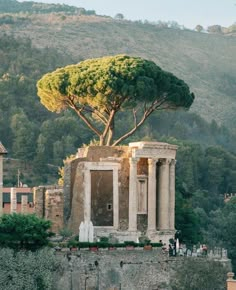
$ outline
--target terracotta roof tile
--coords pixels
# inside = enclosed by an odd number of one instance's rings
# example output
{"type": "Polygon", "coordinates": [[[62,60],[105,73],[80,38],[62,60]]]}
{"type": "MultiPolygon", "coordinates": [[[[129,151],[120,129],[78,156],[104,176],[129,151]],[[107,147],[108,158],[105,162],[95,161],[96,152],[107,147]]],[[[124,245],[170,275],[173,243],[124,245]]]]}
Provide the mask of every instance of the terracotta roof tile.
{"type": "Polygon", "coordinates": [[[0,143],[0,154],[6,154],[7,152],[7,151],[1,142],[0,143]]]}

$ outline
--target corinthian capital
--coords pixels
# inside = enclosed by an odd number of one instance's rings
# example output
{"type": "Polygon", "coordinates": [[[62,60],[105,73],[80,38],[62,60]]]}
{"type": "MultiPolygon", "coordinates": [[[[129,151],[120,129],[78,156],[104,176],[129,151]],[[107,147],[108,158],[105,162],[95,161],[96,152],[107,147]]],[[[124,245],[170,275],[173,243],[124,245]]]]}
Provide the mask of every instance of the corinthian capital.
{"type": "Polygon", "coordinates": [[[175,166],[176,162],[176,160],[175,159],[171,159],[170,164],[171,166],[175,166]]]}
{"type": "Polygon", "coordinates": [[[130,157],[129,160],[130,165],[133,164],[131,165],[136,165],[138,163],[139,159],[140,158],[130,157]]]}
{"type": "Polygon", "coordinates": [[[169,165],[170,164],[172,159],[167,158],[164,158],[160,159],[161,166],[162,165],[169,165]]]}
{"type": "Polygon", "coordinates": [[[158,161],[158,159],[156,158],[148,158],[148,164],[151,165],[155,165],[158,161]]]}

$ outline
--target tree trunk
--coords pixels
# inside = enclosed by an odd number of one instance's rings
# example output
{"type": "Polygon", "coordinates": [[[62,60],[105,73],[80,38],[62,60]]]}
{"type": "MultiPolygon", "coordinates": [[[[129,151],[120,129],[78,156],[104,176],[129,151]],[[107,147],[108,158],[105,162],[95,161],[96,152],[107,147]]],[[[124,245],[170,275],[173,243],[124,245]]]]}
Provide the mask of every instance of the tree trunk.
{"type": "Polygon", "coordinates": [[[106,145],[109,146],[112,144],[114,132],[114,116],[110,124],[109,129],[107,141],[106,145]]]}
{"type": "Polygon", "coordinates": [[[109,131],[109,133],[106,145],[108,146],[112,146],[111,145],[113,141],[114,128],[110,128],[109,131]]]}
{"type": "Polygon", "coordinates": [[[99,146],[104,146],[105,141],[103,135],[100,135],[99,137],[100,139],[99,146]]]}

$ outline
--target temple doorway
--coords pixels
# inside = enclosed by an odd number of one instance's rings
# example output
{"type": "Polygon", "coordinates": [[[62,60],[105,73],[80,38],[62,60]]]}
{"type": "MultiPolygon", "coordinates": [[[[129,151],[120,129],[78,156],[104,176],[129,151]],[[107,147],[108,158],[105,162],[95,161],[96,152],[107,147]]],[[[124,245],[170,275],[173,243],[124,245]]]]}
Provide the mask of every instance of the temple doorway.
{"type": "Polygon", "coordinates": [[[113,226],[113,170],[90,170],[91,176],[91,220],[94,226],[113,226]]]}

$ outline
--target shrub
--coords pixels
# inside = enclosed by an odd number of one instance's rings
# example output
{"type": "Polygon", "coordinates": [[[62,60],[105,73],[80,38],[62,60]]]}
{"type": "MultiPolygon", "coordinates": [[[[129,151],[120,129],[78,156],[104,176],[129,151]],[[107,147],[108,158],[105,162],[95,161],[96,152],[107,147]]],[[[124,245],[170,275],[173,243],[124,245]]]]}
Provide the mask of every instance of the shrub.
{"type": "Polygon", "coordinates": [[[49,240],[47,239],[53,235],[49,230],[51,226],[51,222],[47,220],[42,219],[33,214],[18,214],[15,213],[11,214],[4,214],[0,219],[0,246],[12,248],[17,250],[21,249],[30,250],[36,250],[49,244],[49,240]]]}
{"type": "Polygon", "coordinates": [[[153,246],[151,247],[162,247],[164,245],[161,243],[149,243],[153,246]]]}
{"type": "Polygon", "coordinates": [[[110,238],[104,236],[100,238],[100,242],[103,242],[108,243],[109,239],[110,238]]]}
{"type": "Polygon", "coordinates": [[[0,290],[25,290],[29,289],[42,290],[48,290],[52,289],[53,283],[53,276],[59,267],[59,264],[52,250],[45,248],[34,252],[28,251],[23,251],[15,252],[13,249],[5,248],[0,250],[0,290]]]}
{"type": "Polygon", "coordinates": [[[72,231],[71,230],[67,228],[64,228],[60,230],[59,233],[59,234],[65,238],[66,237],[71,237],[72,235],[72,231]]]}
{"type": "Polygon", "coordinates": [[[72,239],[68,241],[67,246],[70,247],[78,247],[78,243],[79,245],[78,241],[74,240],[76,239],[72,239]]]}

